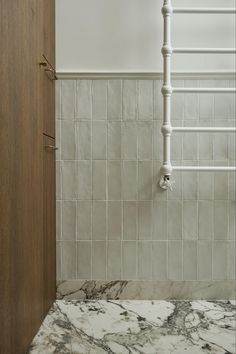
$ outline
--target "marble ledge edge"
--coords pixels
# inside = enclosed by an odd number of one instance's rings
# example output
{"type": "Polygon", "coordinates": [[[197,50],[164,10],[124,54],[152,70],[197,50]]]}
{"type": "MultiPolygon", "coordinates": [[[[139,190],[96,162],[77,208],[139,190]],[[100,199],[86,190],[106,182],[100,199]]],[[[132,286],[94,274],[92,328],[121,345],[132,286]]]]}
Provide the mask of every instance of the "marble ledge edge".
{"type": "Polygon", "coordinates": [[[236,298],[236,283],[234,280],[218,281],[127,281],[123,280],[111,281],[89,280],[66,280],[57,282],[57,299],[72,300],[155,300],[206,300],[210,301],[217,300],[231,300],[236,298]]]}

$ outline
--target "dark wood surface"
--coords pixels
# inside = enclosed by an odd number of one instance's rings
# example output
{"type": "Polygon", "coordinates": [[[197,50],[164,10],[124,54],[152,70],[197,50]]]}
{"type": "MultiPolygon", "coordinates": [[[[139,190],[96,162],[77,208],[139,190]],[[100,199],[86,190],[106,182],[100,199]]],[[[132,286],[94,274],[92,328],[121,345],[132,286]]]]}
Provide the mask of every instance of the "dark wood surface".
{"type": "MultiPolygon", "coordinates": [[[[0,0],[0,29],[1,43],[0,70],[1,77],[0,92],[0,240],[0,354],[25,354],[33,337],[36,333],[45,315],[54,294],[55,284],[52,282],[49,302],[47,294],[49,286],[44,275],[48,272],[54,282],[55,272],[55,267],[51,267],[50,261],[55,262],[55,247],[52,241],[52,233],[50,248],[45,246],[46,242],[44,236],[44,182],[45,174],[44,167],[45,155],[43,135],[43,126],[45,107],[43,103],[42,78],[45,74],[39,64],[43,50],[43,13],[42,2],[37,0],[0,0]]],[[[48,187],[54,189],[51,173],[48,187]]],[[[52,120],[54,125],[54,117],[49,109],[48,119],[52,120]]],[[[48,223],[53,219],[47,218],[48,223]]],[[[51,99],[55,99],[52,93],[51,99]]]]}

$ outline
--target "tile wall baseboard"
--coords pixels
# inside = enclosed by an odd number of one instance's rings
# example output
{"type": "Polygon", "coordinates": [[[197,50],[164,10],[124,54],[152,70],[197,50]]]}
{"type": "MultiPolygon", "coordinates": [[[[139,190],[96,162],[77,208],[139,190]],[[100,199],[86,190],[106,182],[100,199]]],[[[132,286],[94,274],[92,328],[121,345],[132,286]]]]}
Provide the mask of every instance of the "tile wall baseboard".
{"type": "Polygon", "coordinates": [[[107,300],[111,299],[122,300],[168,300],[172,299],[179,300],[229,300],[235,298],[235,291],[236,285],[235,281],[124,281],[120,280],[116,281],[95,281],[76,280],[74,281],[62,281],[58,283],[57,290],[57,299],[74,300],[90,300],[94,299],[98,300],[107,300]]]}

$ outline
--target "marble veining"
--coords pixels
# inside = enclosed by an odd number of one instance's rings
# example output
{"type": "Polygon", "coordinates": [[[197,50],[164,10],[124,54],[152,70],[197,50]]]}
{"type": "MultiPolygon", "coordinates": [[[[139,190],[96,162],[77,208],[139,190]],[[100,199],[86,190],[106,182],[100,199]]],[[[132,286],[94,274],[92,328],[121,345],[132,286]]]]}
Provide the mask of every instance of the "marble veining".
{"type": "Polygon", "coordinates": [[[108,300],[112,299],[117,300],[168,300],[172,299],[179,300],[208,300],[231,299],[235,297],[235,281],[213,281],[211,282],[205,281],[127,281],[123,280],[111,281],[85,280],[59,281],[57,288],[57,299],[72,300],[108,300]]]}
{"type": "Polygon", "coordinates": [[[235,354],[235,321],[236,301],[195,301],[119,300],[91,300],[87,301],[69,300],[57,300],[50,310],[31,346],[29,353],[34,354],[66,353],[83,354],[100,354],[104,353],[117,354],[132,354],[136,353],[145,354],[166,354],[170,353],[179,354],[189,353],[194,354],[206,353],[221,354],[235,354]]]}

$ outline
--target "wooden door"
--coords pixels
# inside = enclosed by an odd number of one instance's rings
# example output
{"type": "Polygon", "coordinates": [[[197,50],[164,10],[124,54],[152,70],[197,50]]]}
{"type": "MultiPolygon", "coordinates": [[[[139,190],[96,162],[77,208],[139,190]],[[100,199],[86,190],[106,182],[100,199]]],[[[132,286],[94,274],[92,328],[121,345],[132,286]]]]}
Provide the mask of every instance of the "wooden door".
{"type": "Polygon", "coordinates": [[[55,0],[43,0],[43,53],[46,57],[53,67],[55,67],[55,0]]]}
{"type": "Polygon", "coordinates": [[[55,199],[56,201],[55,192],[55,140],[49,137],[44,135],[44,150],[43,185],[44,215],[44,308],[47,313],[55,298],[56,290],[56,240],[55,236],[56,230],[55,207],[55,199]]]}

